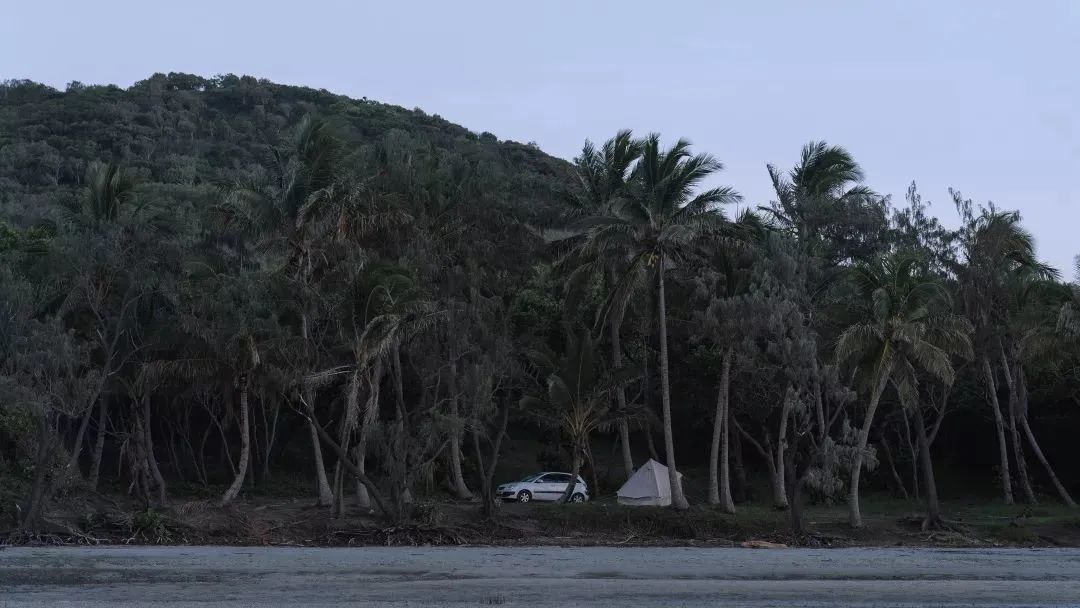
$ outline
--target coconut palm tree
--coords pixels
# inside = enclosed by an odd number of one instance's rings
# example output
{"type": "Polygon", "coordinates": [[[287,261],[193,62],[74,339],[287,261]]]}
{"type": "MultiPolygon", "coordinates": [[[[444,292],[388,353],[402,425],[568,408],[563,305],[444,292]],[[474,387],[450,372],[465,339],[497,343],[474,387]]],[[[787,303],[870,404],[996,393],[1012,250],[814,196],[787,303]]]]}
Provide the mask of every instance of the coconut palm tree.
{"type": "Polygon", "coordinates": [[[1002,364],[1010,389],[1010,410],[1014,449],[1022,455],[1019,435],[1021,430],[1032,452],[1043,467],[1062,501],[1069,507],[1075,507],[1076,503],[1058,477],[1042,449],[1029,423],[1029,395],[1026,370],[1028,366],[1048,362],[1055,365],[1072,337],[1061,331],[1057,322],[1063,303],[1067,306],[1073,295],[1067,287],[1055,280],[1047,280],[1036,273],[1021,271],[1015,273],[1009,284],[1009,316],[1002,349],[1002,364]]]}
{"type": "MultiPolygon", "coordinates": [[[[340,200],[350,194],[338,181],[337,168],[342,152],[341,144],[327,121],[308,115],[301,120],[281,145],[271,149],[273,160],[269,177],[261,182],[237,184],[219,210],[231,228],[254,239],[267,251],[275,251],[284,256],[284,265],[279,269],[295,286],[295,303],[300,323],[299,332],[303,341],[302,359],[310,372],[318,367],[312,333],[314,289],[312,279],[318,259],[315,253],[319,228],[327,232],[338,227],[326,221],[330,211],[341,208],[340,200]]],[[[323,462],[319,436],[314,426],[309,426],[316,468],[318,504],[330,505],[333,496],[323,462]]],[[[315,396],[309,392],[302,397],[311,402],[315,396]]]]}
{"type": "Polygon", "coordinates": [[[971,201],[963,199],[960,193],[953,191],[953,197],[963,222],[960,232],[961,261],[952,264],[964,312],[974,327],[973,343],[979,368],[984,377],[988,402],[992,411],[998,440],[1001,480],[1005,504],[1013,504],[1012,482],[1010,473],[1005,421],[998,400],[998,389],[993,362],[1000,358],[1002,336],[1008,322],[1009,282],[1016,273],[1025,272],[1044,278],[1054,278],[1054,270],[1036,259],[1034,238],[1021,226],[1019,213],[998,211],[992,207],[975,212],[971,201]]]}
{"type": "MultiPolygon", "coordinates": [[[[587,329],[568,335],[565,353],[559,357],[547,349],[529,351],[528,357],[539,373],[545,388],[539,395],[522,397],[520,404],[525,410],[564,432],[570,440],[572,468],[571,479],[575,481],[580,473],[583,460],[587,454],[590,435],[600,427],[610,423],[613,418],[627,415],[626,410],[613,412],[611,408],[611,393],[626,380],[626,370],[604,370],[595,357],[596,342],[587,329]]],[[[569,502],[576,484],[571,481],[560,501],[569,502]]]]}
{"type": "Polygon", "coordinates": [[[778,228],[790,234],[799,245],[805,266],[811,256],[822,258],[832,263],[864,248],[860,240],[862,233],[884,219],[883,210],[873,203],[878,197],[873,191],[861,183],[864,176],[862,169],[847,150],[839,146],[832,146],[823,141],[815,141],[804,145],[798,164],[785,175],[772,164],[767,167],[777,199],[768,207],[764,208],[773,218],[778,228]]]}
{"type": "Polygon", "coordinates": [[[723,219],[718,206],[742,200],[739,194],[728,186],[695,192],[703,181],[722,169],[722,164],[709,154],[691,155],[689,142],[681,139],[667,150],[661,148],[659,135],[653,134],[641,142],[642,155],[634,168],[627,186],[627,193],[613,214],[590,218],[579,252],[585,259],[608,259],[616,255],[627,260],[616,286],[617,292],[628,293],[645,279],[655,279],[660,355],[661,398],[665,454],[672,490],[672,506],[679,510],[688,508],[677,471],[672,433],[665,276],[671,268],[689,262],[700,243],[700,237],[719,226],[723,219]]]}
{"type": "MultiPolygon", "coordinates": [[[[860,264],[851,271],[855,321],[842,332],[836,346],[837,361],[855,366],[869,380],[870,390],[868,406],[857,440],[857,448],[851,474],[849,504],[851,526],[861,528],[862,522],[859,506],[859,483],[868,437],[879,402],[888,385],[892,384],[905,407],[918,406],[919,369],[946,384],[952,383],[955,375],[951,360],[953,356],[972,357],[971,324],[965,319],[950,313],[951,300],[942,282],[924,274],[915,258],[903,256],[886,256],[872,264],[860,264]]],[[[933,500],[928,506],[927,525],[936,525],[940,519],[939,508],[933,500]]]]}
{"type": "MultiPolygon", "coordinates": [[[[588,140],[576,162],[581,191],[570,197],[571,215],[579,218],[611,215],[616,212],[626,194],[626,188],[634,163],[641,157],[641,142],[633,139],[631,131],[621,130],[598,149],[588,140]]],[[[612,251],[612,257],[607,259],[580,260],[572,254],[566,261],[580,265],[570,275],[571,282],[598,275],[607,285],[610,303],[607,314],[601,315],[607,322],[613,367],[618,368],[624,364],[621,335],[630,295],[625,289],[619,292],[614,289],[615,282],[625,269],[627,259],[617,251],[612,251]]],[[[628,421],[621,417],[617,422],[625,476],[629,478],[634,472],[628,421]]],[[[627,408],[625,388],[620,386],[615,391],[615,398],[620,411],[627,408]]],[[[583,235],[579,234],[567,239],[569,243],[580,245],[583,235]]],[[[575,247],[570,253],[577,253],[575,247]]]]}

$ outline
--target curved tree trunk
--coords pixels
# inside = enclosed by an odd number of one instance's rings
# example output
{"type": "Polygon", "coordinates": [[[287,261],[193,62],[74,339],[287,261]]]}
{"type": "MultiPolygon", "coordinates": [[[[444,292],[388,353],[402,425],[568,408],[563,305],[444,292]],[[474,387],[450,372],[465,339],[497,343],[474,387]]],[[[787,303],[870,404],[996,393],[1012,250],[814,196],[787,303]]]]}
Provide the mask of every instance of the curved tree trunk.
{"type": "Polygon", "coordinates": [[[93,456],[91,464],[89,479],[88,483],[91,489],[96,490],[99,484],[101,465],[103,457],[106,431],[108,420],[108,395],[102,394],[99,399],[99,409],[97,431],[93,456]]]}
{"type": "Polygon", "coordinates": [[[165,505],[167,496],[167,489],[165,481],[157,462],[154,450],[151,420],[151,414],[150,399],[149,395],[142,395],[143,405],[144,436],[145,453],[147,461],[147,466],[157,490],[157,499],[158,505],[165,505]]]}
{"type": "Polygon", "coordinates": [[[764,446],[746,431],[742,427],[735,418],[729,415],[728,419],[740,436],[746,439],[766,464],[773,500],[773,507],[779,509],[786,509],[788,505],[784,479],[778,474],[772,448],[767,429],[765,433],[765,442],[764,446]]]}
{"type": "Polygon", "coordinates": [[[676,466],[672,427],[667,333],[666,300],[664,277],[665,267],[663,254],[660,254],[658,265],[658,305],[662,410],[666,465],[668,469],[672,500],[672,507],[678,510],[687,510],[689,506],[682,489],[681,482],[676,466]]]}
{"type": "Polygon", "coordinates": [[[450,478],[452,490],[458,499],[467,500],[473,497],[472,492],[468,489],[462,473],[462,459],[461,448],[462,426],[459,420],[459,406],[457,390],[457,367],[456,362],[451,362],[449,374],[450,410],[451,424],[450,451],[450,478]]]}
{"type": "Polygon", "coordinates": [[[249,375],[245,374],[240,381],[240,417],[241,451],[239,463],[234,480],[222,497],[221,504],[227,504],[237,497],[247,474],[250,457],[249,416],[249,375]]]}
{"type": "Polygon", "coordinates": [[[927,515],[923,523],[923,530],[933,529],[941,526],[942,519],[930,449],[930,446],[926,431],[924,419],[921,410],[921,406],[917,405],[914,409],[916,431],[925,492],[927,515]]]}
{"type": "Polygon", "coordinates": [[[1044,467],[1063,502],[1070,507],[1076,507],[1076,503],[1059,479],[1041,449],[1030,427],[1028,419],[1028,397],[1026,383],[1026,377],[1022,365],[1017,364],[1017,386],[1019,398],[1019,421],[1031,448],[1036,457],[1044,467]]]}
{"type": "Polygon", "coordinates": [[[857,528],[862,527],[862,521],[859,503],[859,487],[864,457],[870,431],[880,399],[887,385],[891,372],[891,368],[880,370],[880,374],[869,403],[863,424],[859,431],[856,451],[851,473],[851,478],[849,490],[849,522],[852,527],[857,528]]]}
{"type": "Polygon", "coordinates": [[[328,478],[325,467],[319,434],[316,429],[313,422],[309,422],[309,431],[312,441],[314,460],[316,469],[317,493],[317,504],[320,506],[328,506],[332,504],[333,494],[328,478]]]}
{"type": "Polygon", "coordinates": [[[710,457],[709,504],[720,504],[725,512],[734,513],[735,509],[731,494],[729,448],[729,435],[730,369],[733,349],[729,346],[723,356],[714,425],[710,457]]]}
{"type": "Polygon", "coordinates": [[[45,414],[41,414],[38,418],[37,425],[38,445],[34,461],[34,473],[29,500],[25,504],[20,525],[20,530],[29,533],[37,533],[41,528],[45,504],[48,498],[49,474],[49,461],[52,453],[53,437],[50,424],[45,414]]]}
{"type": "Polygon", "coordinates": [[[1013,449],[1013,454],[1019,482],[1027,503],[1033,505],[1038,503],[1031,484],[1025,459],[1018,421],[1018,393],[1014,371],[1003,349],[1001,353],[1001,359],[1004,375],[1008,389],[1008,410],[1009,422],[1008,429],[1013,449]]]}
{"type": "Polygon", "coordinates": [[[81,455],[85,436],[94,407],[92,405],[87,408],[82,417],[80,425],[76,435],[76,438],[65,469],[65,474],[69,474],[73,471],[81,478],[81,469],[79,466],[79,459],[81,455]]]}
{"type": "Polygon", "coordinates": [[[999,468],[1005,504],[1009,505],[1014,504],[1009,466],[1008,449],[1004,429],[1004,424],[998,400],[996,383],[989,359],[984,356],[983,361],[983,369],[989,401],[994,418],[999,449],[999,468]]]}
{"type": "MultiPolygon", "coordinates": [[[[892,451],[889,445],[885,432],[879,428],[878,431],[883,455],[887,465],[888,465],[895,485],[898,491],[904,500],[909,499],[909,494],[905,486],[901,477],[896,469],[894,460],[892,456],[892,451]]],[[[917,483],[917,479],[914,481],[917,483]]]]}

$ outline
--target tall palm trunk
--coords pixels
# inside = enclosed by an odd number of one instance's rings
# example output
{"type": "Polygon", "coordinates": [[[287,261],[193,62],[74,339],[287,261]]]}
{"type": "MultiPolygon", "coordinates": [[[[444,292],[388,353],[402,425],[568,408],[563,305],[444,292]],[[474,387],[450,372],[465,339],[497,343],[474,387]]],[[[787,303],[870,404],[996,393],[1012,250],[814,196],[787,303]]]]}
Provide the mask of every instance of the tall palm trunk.
{"type": "Polygon", "coordinates": [[[710,457],[709,504],[720,504],[725,512],[734,514],[735,508],[731,493],[730,474],[729,430],[730,368],[733,349],[729,346],[723,355],[720,382],[717,401],[717,410],[715,416],[710,457]]]}
{"type": "Polygon", "coordinates": [[[1070,507],[1076,507],[1076,503],[1059,479],[1042,451],[1028,422],[1028,396],[1026,384],[1026,377],[1021,363],[1017,363],[1016,367],[1017,377],[1017,387],[1019,398],[1019,421],[1022,428],[1032,450],[1048,474],[1059,495],[1064,503],[1070,507]]]}
{"type": "Polygon", "coordinates": [[[661,386],[663,429],[665,444],[665,456],[671,490],[672,505],[675,509],[682,510],[688,509],[689,505],[684,495],[676,465],[672,429],[667,331],[666,302],[664,275],[665,267],[663,254],[660,254],[658,264],[658,301],[660,356],[661,386]]]}
{"type": "Polygon", "coordinates": [[[89,485],[91,489],[96,490],[99,483],[101,466],[104,450],[106,430],[108,421],[108,395],[102,394],[99,399],[99,409],[97,431],[94,450],[89,477],[89,485]]]}
{"type": "MultiPolygon", "coordinates": [[[[622,367],[621,328],[625,313],[625,303],[617,303],[615,312],[609,324],[613,368],[618,369],[622,367]]],[[[624,474],[627,479],[633,475],[634,469],[630,440],[629,425],[625,417],[620,417],[617,424],[622,455],[624,474]]],[[[625,413],[627,406],[625,387],[620,385],[615,391],[616,401],[620,413],[625,413]]]]}
{"type": "Polygon", "coordinates": [[[722,509],[728,513],[735,513],[735,505],[732,497],[730,467],[730,391],[730,368],[734,350],[729,347],[723,366],[722,384],[724,385],[724,406],[722,415],[723,421],[721,441],[720,468],[720,496],[722,509]]]}
{"type": "Polygon", "coordinates": [[[221,504],[227,504],[237,497],[247,474],[250,457],[249,416],[249,374],[244,374],[240,380],[240,417],[241,451],[239,465],[234,480],[222,497],[221,504]]]}
{"type": "Polygon", "coordinates": [[[857,448],[852,468],[849,492],[849,524],[855,528],[863,527],[859,502],[859,487],[864,457],[870,431],[878,405],[887,385],[892,370],[890,365],[886,368],[879,371],[880,375],[874,387],[862,427],[860,429],[858,436],[857,448]]]}
{"type": "Polygon", "coordinates": [[[926,500],[927,516],[923,524],[923,530],[936,528],[941,525],[942,519],[934,472],[930,450],[930,446],[920,405],[917,404],[914,410],[916,431],[926,500]]]}
{"type": "Polygon", "coordinates": [[[794,397],[790,386],[785,391],[774,456],[776,474],[774,492],[774,504],[779,508],[790,508],[790,502],[786,488],[788,477],[786,473],[787,459],[785,455],[787,444],[787,432],[791,410],[794,405],[794,397]]]}
{"type": "Polygon", "coordinates": [[[998,400],[996,384],[988,356],[983,358],[983,367],[989,403],[993,412],[999,449],[1000,474],[1005,504],[1009,505],[1014,504],[1009,466],[1008,449],[1004,429],[1004,424],[998,400]]]}
{"type": "Polygon", "coordinates": [[[1013,366],[1011,366],[1004,349],[1000,352],[1002,366],[1008,390],[1008,408],[1009,424],[1008,428],[1013,450],[1013,454],[1016,465],[1018,479],[1027,503],[1033,505],[1038,503],[1031,484],[1021,441],[1017,410],[1019,406],[1018,402],[1019,398],[1013,366]]]}

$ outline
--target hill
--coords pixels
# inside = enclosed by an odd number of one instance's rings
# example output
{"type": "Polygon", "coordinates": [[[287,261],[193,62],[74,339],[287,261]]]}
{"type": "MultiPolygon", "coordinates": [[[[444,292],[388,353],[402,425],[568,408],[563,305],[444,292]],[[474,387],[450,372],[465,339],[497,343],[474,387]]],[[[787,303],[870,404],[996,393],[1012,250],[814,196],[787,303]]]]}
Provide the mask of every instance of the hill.
{"type": "Polygon", "coordinates": [[[273,158],[272,153],[288,129],[306,115],[316,115],[329,121],[355,160],[387,144],[422,155],[431,152],[447,164],[464,164],[496,186],[496,200],[514,210],[521,219],[537,223],[551,222],[556,215],[553,203],[570,178],[572,166],[531,146],[511,141],[499,141],[492,133],[475,133],[435,115],[365,99],[353,99],[321,90],[277,84],[248,76],[225,75],[212,78],[174,73],[156,74],[127,88],[72,83],[62,92],[32,81],[8,81],[0,84],[0,203],[10,221],[37,219],[41,194],[62,199],[83,183],[87,165],[94,160],[121,163],[136,170],[143,188],[170,191],[174,197],[192,196],[201,186],[229,184],[249,179],[273,158]]]}

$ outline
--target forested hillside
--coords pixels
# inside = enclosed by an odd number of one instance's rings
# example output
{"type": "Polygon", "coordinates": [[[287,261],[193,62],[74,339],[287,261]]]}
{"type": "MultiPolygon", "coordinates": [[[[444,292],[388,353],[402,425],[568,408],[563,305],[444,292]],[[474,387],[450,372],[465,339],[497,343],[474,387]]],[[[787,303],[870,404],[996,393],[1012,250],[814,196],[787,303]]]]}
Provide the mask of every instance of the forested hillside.
{"type": "Polygon", "coordinates": [[[773,201],[742,201],[735,187],[705,187],[723,177],[721,163],[682,140],[622,132],[600,146],[587,143],[574,163],[413,110],[243,77],[158,74],[127,89],[71,83],[64,93],[26,80],[0,84],[0,529],[35,535],[57,505],[87,491],[128,496],[148,508],[168,509],[180,488],[204,487],[223,505],[301,478],[313,502],[339,516],[358,504],[393,522],[413,519],[422,500],[476,498],[485,517],[495,517],[496,468],[516,435],[546,441],[534,468],[579,471],[601,495],[610,493],[650,455],[669,465],[674,508],[705,502],[731,514],[749,500],[789,510],[794,531],[801,534],[803,504],[847,502],[852,525],[861,526],[860,494],[886,492],[923,501],[926,528],[944,525],[939,495],[1008,502],[1071,501],[1080,488],[1079,292],[1041,261],[1019,213],[965,200],[958,192],[935,212],[959,212],[960,228],[944,228],[912,185],[902,204],[876,191],[844,148],[812,141],[780,167],[761,165],[776,194],[773,201]],[[596,445],[616,446],[618,466],[607,466],[596,445]],[[699,471],[683,492],[676,469],[699,471]]]}

